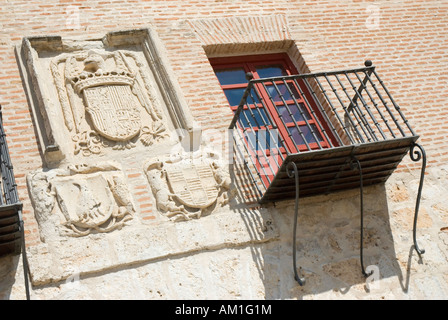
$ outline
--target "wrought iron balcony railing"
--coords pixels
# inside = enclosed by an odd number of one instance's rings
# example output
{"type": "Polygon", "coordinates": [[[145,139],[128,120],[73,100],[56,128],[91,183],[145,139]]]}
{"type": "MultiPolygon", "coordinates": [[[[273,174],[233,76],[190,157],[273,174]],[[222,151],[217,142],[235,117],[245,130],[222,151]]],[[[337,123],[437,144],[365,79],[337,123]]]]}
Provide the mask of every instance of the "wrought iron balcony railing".
{"type": "Polygon", "coordinates": [[[22,205],[18,199],[17,188],[15,181],[12,164],[10,159],[9,152],[6,140],[6,136],[3,128],[2,115],[0,108],[0,164],[1,184],[0,205],[0,255],[10,253],[20,253],[21,245],[21,235],[22,223],[21,215],[22,205]]]}
{"type": "MultiPolygon", "coordinates": [[[[299,197],[304,197],[360,187],[362,205],[362,190],[363,186],[381,183],[387,180],[406,154],[410,151],[411,160],[418,161],[423,157],[422,173],[414,220],[414,244],[419,254],[424,252],[419,249],[415,240],[415,228],[426,162],[424,150],[416,142],[418,137],[381,79],[370,61],[366,61],[365,67],[356,69],[285,76],[260,79],[253,79],[252,74],[246,74],[249,82],[230,126],[233,132],[236,162],[244,163],[258,193],[258,199],[260,203],[272,202],[296,198],[296,216],[299,197]]],[[[364,210],[361,204],[361,218],[364,210]]],[[[295,278],[300,282],[297,273],[295,278]]]]}
{"type": "Polygon", "coordinates": [[[22,253],[27,298],[29,299],[28,277],[27,273],[28,271],[25,250],[24,225],[22,217],[22,204],[19,200],[12,164],[10,157],[3,125],[2,110],[0,105],[0,174],[1,178],[0,182],[1,186],[0,191],[0,257],[11,254],[16,255],[22,253]]]}

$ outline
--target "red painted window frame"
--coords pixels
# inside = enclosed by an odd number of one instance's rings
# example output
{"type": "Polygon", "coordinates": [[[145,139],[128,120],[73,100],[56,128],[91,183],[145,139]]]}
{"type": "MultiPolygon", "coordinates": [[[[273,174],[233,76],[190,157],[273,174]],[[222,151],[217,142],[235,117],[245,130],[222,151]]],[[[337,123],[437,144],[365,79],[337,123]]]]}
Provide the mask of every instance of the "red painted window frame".
{"type": "MultiPolygon", "coordinates": [[[[220,70],[244,67],[245,72],[251,72],[256,80],[260,78],[256,70],[256,66],[265,65],[282,65],[288,75],[295,75],[299,74],[289,57],[286,53],[280,53],[276,54],[250,55],[243,56],[211,58],[209,59],[212,66],[215,71],[220,70]]],[[[293,83],[294,86],[301,99],[296,99],[296,103],[303,103],[311,117],[308,121],[309,125],[314,124],[323,140],[320,144],[322,148],[330,148],[331,145],[317,124],[317,120],[325,130],[334,147],[338,145],[336,138],[332,135],[328,125],[324,119],[307,87],[303,81],[297,79],[298,88],[291,80],[286,83],[293,83]]],[[[255,85],[266,104],[267,110],[276,124],[289,152],[296,153],[296,146],[300,152],[309,150],[305,144],[297,145],[289,136],[287,128],[295,126],[294,122],[286,123],[286,128],[275,110],[275,105],[283,105],[282,101],[274,105],[269,99],[268,94],[261,83],[256,83],[255,85]]],[[[245,88],[247,83],[242,84],[226,85],[220,85],[224,92],[225,89],[245,88]]],[[[311,150],[319,149],[318,143],[308,143],[311,150]]],[[[297,121],[297,126],[305,125],[305,121],[297,121]]],[[[235,112],[238,106],[229,106],[235,112]]],[[[294,100],[286,101],[287,104],[293,104],[294,100]]],[[[286,155],[286,150],[282,149],[279,151],[286,155]]]]}

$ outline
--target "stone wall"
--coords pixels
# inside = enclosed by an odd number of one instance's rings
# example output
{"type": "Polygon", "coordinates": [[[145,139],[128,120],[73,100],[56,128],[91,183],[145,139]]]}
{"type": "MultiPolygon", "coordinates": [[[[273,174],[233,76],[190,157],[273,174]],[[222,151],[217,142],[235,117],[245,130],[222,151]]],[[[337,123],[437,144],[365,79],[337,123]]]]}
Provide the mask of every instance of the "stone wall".
{"type": "MultiPolygon", "coordinates": [[[[24,205],[25,230],[32,285],[31,299],[304,299],[446,299],[448,295],[448,228],[446,116],[447,32],[448,3],[444,1],[213,1],[60,1],[6,1],[0,8],[0,103],[20,198],[24,205]],[[419,214],[417,240],[427,252],[420,258],[412,247],[412,224],[421,164],[406,157],[386,184],[364,188],[364,265],[374,272],[368,279],[362,276],[359,255],[360,198],[358,190],[301,199],[297,235],[297,260],[307,284],[302,287],[294,280],[292,262],[294,202],[290,201],[261,206],[247,198],[248,178],[216,160],[226,160],[222,136],[233,117],[208,60],[212,56],[287,52],[301,72],[361,67],[365,59],[370,59],[416,131],[428,155],[428,165],[419,214]],[[123,54],[123,65],[136,72],[140,95],[132,91],[141,103],[141,112],[155,133],[160,119],[165,127],[166,137],[129,135],[132,145],[117,136],[96,155],[83,155],[87,144],[76,144],[75,131],[67,123],[64,111],[70,110],[82,133],[87,126],[82,116],[75,116],[83,101],[69,100],[65,110],[57,97],[61,90],[71,90],[69,85],[58,89],[50,60],[62,56],[57,65],[62,78],[70,60],[75,65],[87,60],[89,50],[99,54],[108,68],[123,54]],[[157,199],[158,186],[169,183],[165,178],[175,172],[201,167],[214,185],[228,178],[233,182],[215,194],[206,195],[215,202],[205,204],[196,198],[185,211],[178,203],[173,211],[157,199]],[[76,183],[108,205],[113,220],[73,220],[73,210],[64,208],[76,183]],[[187,152],[177,141],[178,132],[187,133],[183,143],[191,137],[203,139],[198,155],[187,152]],[[195,160],[210,157],[207,169],[195,160]],[[30,52],[26,52],[25,38],[30,42],[30,52]],[[170,156],[180,152],[179,162],[170,156]]],[[[0,296],[4,299],[23,299],[25,295],[21,257],[2,257],[0,261],[0,296]]],[[[105,129],[102,135],[111,137],[111,133],[105,129]]],[[[119,81],[135,81],[125,77],[119,81]]]]}

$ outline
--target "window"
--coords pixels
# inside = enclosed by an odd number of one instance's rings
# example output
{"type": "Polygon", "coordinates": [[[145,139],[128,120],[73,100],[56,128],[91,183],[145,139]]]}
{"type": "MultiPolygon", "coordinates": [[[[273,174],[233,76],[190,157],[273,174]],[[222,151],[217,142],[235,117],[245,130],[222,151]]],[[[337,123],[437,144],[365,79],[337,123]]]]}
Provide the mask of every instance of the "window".
{"type": "MultiPolygon", "coordinates": [[[[280,167],[288,152],[293,153],[330,147],[321,130],[322,122],[313,100],[304,83],[285,78],[273,81],[255,82],[253,91],[248,96],[240,117],[239,125],[244,131],[244,138],[257,169],[262,178],[265,185],[269,185],[280,167]],[[274,126],[278,130],[273,130],[274,126]]],[[[260,79],[276,77],[285,77],[299,74],[286,54],[272,54],[219,58],[211,58],[210,61],[223,91],[229,103],[231,109],[235,112],[238,108],[248,83],[246,75],[249,71],[255,79],[260,79]]]]}
{"type": "MultiPolygon", "coordinates": [[[[251,132],[257,132],[264,128],[260,124],[269,124],[268,118],[272,120],[278,129],[281,138],[285,143],[287,150],[281,149],[280,151],[293,153],[321,148],[329,148],[330,144],[325,138],[317,122],[325,124],[321,119],[320,115],[313,104],[313,100],[304,84],[285,78],[284,80],[265,82],[255,84],[257,94],[251,94],[248,98],[247,103],[244,107],[240,125],[246,128],[250,127],[251,132]],[[264,101],[263,105],[260,100],[264,101]]],[[[298,74],[296,69],[286,54],[274,54],[270,55],[259,55],[219,58],[211,58],[210,61],[231,108],[235,113],[248,83],[246,76],[247,71],[253,74],[254,79],[259,79],[275,77],[280,77],[298,74]]],[[[270,152],[267,146],[265,152],[270,152]]]]}

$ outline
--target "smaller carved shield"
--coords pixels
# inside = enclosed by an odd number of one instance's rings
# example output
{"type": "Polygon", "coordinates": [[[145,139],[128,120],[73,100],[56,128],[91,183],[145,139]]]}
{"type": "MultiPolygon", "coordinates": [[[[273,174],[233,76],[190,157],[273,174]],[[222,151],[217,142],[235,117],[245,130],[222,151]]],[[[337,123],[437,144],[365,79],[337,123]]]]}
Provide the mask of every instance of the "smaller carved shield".
{"type": "Polygon", "coordinates": [[[192,208],[206,208],[213,204],[217,198],[220,191],[210,164],[203,163],[205,164],[195,164],[173,165],[167,167],[166,170],[167,179],[171,192],[175,194],[180,202],[185,205],[192,208]]]}
{"type": "Polygon", "coordinates": [[[78,227],[90,229],[97,227],[105,223],[112,215],[114,208],[114,201],[112,193],[108,186],[107,182],[103,176],[98,175],[81,178],[67,178],[52,182],[56,192],[57,200],[62,213],[64,215],[67,224],[72,224],[78,227]]]}

